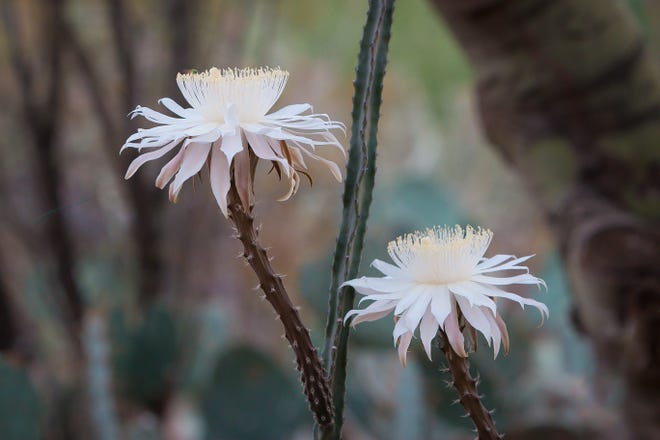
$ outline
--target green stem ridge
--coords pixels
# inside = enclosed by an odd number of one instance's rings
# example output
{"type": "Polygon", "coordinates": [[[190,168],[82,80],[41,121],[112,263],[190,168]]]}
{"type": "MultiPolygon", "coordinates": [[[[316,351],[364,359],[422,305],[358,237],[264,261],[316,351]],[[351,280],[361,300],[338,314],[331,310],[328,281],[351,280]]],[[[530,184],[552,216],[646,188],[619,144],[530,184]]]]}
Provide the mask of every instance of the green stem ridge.
{"type": "Polygon", "coordinates": [[[356,71],[355,92],[353,99],[352,124],[349,157],[343,202],[343,214],[333,262],[324,357],[325,368],[329,370],[335,415],[335,426],[331,429],[322,430],[322,439],[340,439],[343,422],[347,355],[349,328],[343,325],[343,317],[353,306],[355,293],[352,288],[339,288],[345,281],[356,277],[358,273],[375,179],[378,123],[382,98],[382,92],[394,5],[394,0],[370,0],[356,71]]]}

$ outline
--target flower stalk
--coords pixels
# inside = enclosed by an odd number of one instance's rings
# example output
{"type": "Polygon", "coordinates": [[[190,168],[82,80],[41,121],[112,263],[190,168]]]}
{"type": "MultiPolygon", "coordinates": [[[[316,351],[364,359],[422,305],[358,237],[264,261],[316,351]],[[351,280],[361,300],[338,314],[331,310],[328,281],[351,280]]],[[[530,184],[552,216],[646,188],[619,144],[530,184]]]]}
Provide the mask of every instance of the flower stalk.
{"type": "Polygon", "coordinates": [[[453,349],[445,332],[439,331],[438,333],[443,341],[441,348],[447,360],[448,365],[448,369],[453,379],[452,384],[458,393],[460,403],[466,410],[468,415],[472,420],[476,428],[479,440],[502,440],[504,436],[498,433],[490,411],[488,411],[482,403],[477,389],[478,381],[470,375],[468,359],[457,354],[453,349]]]}
{"type": "Polygon", "coordinates": [[[289,297],[282,281],[282,276],[277,274],[273,269],[270,263],[270,259],[266,251],[258,242],[258,233],[254,226],[254,218],[251,205],[246,207],[240,197],[233,178],[228,196],[229,217],[236,227],[238,238],[244,246],[243,256],[258,277],[261,288],[265,294],[265,298],[273,307],[285,330],[285,336],[296,355],[297,368],[300,372],[304,391],[311,410],[317,423],[323,427],[332,426],[334,419],[332,401],[325,373],[316,349],[312,343],[308,330],[303,323],[299,314],[289,297]]]}

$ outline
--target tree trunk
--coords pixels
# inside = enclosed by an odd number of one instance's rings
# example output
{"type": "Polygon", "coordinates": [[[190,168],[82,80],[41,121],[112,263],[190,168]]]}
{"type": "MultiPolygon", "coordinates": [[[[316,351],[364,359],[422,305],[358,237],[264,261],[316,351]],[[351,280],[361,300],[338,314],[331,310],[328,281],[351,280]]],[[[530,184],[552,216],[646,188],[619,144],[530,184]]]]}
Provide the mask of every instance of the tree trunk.
{"type": "Polygon", "coordinates": [[[487,137],[504,158],[519,172],[555,230],[572,287],[577,325],[592,341],[598,364],[621,379],[625,392],[623,405],[631,436],[652,439],[660,430],[660,294],[660,67],[638,31],[629,12],[616,0],[432,0],[464,49],[476,73],[478,109],[487,137]]]}

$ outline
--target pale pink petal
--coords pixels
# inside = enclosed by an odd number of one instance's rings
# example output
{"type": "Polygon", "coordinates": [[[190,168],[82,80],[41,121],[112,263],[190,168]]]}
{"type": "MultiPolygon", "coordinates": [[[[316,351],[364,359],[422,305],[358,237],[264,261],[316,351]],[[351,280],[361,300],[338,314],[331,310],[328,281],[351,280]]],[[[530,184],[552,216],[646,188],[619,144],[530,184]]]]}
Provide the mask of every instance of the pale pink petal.
{"type": "Polygon", "coordinates": [[[345,323],[352,316],[356,315],[356,317],[350,322],[353,327],[362,322],[374,321],[383,317],[390,313],[395,306],[395,301],[378,301],[371,304],[366,308],[361,310],[352,310],[347,313],[344,319],[345,323]]]}
{"type": "Polygon", "coordinates": [[[207,159],[211,146],[210,144],[202,143],[192,143],[187,146],[179,169],[170,187],[170,197],[171,201],[175,202],[182,187],[185,182],[200,171],[207,159]]]}
{"type": "Polygon", "coordinates": [[[185,148],[181,148],[177,154],[162,168],[156,180],[155,184],[158,188],[163,189],[179,169],[185,152],[185,148]]]}
{"type": "Polygon", "coordinates": [[[210,174],[210,181],[212,191],[217,203],[226,218],[228,215],[227,202],[227,197],[230,187],[230,181],[229,166],[226,155],[214,146],[214,149],[211,155],[210,174]]]}
{"type": "Polygon", "coordinates": [[[468,323],[483,334],[486,339],[489,346],[491,342],[491,330],[488,318],[484,315],[479,307],[475,306],[471,306],[468,300],[460,296],[454,296],[460,309],[468,323]]]}
{"type": "Polygon", "coordinates": [[[431,311],[431,307],[427,307],[427,309],[422,317],[421,322],[419,327],[420,331],[420,338],[424,347],[426,353],[429,359],[432,360],[431,355],[431,344],[432,340],[437,333],[439,327],[438,323],[435,318],[431,311]]]}
{"type": "Polygon", "coordinates": [[[413,336],[413,332],[407,332],[400,337],[398,341],[398,350],[399,358],[403,367],[406,368],[406,363],[407,351],[410,345],[413,336]]]}
{"type": "Polygon", "coordinates": [[[506,324],[505,323],[499,315],[495,315],[495,321],[501,333],[502,337],[502,343],[504,348],[505,354],[507,354],[509,350],[509,336],[506,324]]]}
{"type": "Polygon", "coordinates": [[[482,307],[482,311],[486,317],[490,326],[490,331],[492,336],[494,353],[494,359],[496,358],[499,352],[501,344],[502,337],[500,329],[496,321],[494,316],[492,314],[489,309],[483,308],[482,307]]]}
{"type": "Polygon", "coordinates": [[[413,333],[413,329],[408,328],[405,321],[401,319],[399,319],[395,317],[396,322],[395,326],[393,330],[393,338],[395,345],[398,340],[400,336],[406,333],[410,332],[411,334],[413,333]]]}
{"type": "Polygon", "coordinates": [[[147,162],[153,160],[157,159],[163,156],[173,149],[177,145],[178,145],[181,139],[175,139],[175,140],[157,150],[147,153],[142,154],[132,161],[128,168],[127,173],[126,171],[125,179],[131,178],[140,167],[147,162]]]}
{"type": "Polygon", "coordinates": [[[249,145],[257,156],[262,159],[276,161],[280,161],[283,159],[276,156],[275,152],[271,148],[267,141],[263,136],[255,134],[251,132],[246,130],[245,134],[249,145]]]}
{"type": "MultiPolygon", "coordinates": [[[[234,165],[234,175],[235,183],[239,196],[244,207],[248,212],[253,203],[253,193],[250,158],[246,148],[235,156],[234,165]]],[[[232,161],[228,159],[228,163],[232,161]]]]}
{"type": "Polygon", "coordinates": [[[467,357],[464,345],[464,338],[458,323],[458,317],[456,309],[455,301],[452,301],[452,311],[446,319],[444,323],[444,330],[447,336],[453,351],[462,357],[467,357]]]}

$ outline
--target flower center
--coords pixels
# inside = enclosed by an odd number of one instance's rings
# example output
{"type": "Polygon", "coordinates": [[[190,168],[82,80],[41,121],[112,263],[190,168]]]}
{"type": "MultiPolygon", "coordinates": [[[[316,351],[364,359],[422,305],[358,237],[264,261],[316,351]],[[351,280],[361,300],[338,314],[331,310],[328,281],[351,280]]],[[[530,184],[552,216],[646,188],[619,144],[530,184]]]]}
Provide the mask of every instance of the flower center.
{"type": "Polygon", "coordinates": [[[212,122],[225,123],[225,115],[229,104],[234,104],[239,122],[257,122],[268,112],[280,96],[286,84],[289,73],[278,68],[274,68],[219,69],[215,67],[203,72],[181,73],[177,75],[177,83],[186,100],[196,109],[200,112],[205,119],[212,122]]]}
{"type": "Polygon", "coordinates": [[[388,244],[388,252],[393,260],[401,267],[417,282],[427,284],[447,284],[469,280],[475,267],[483,256],[492,238],[492,231],[485,229],[474,229],[468,225],[465,230],[459,226],[449,227],[445,226],[432,228],[422,232],[416,232],[399,237],[388,244]]]}

